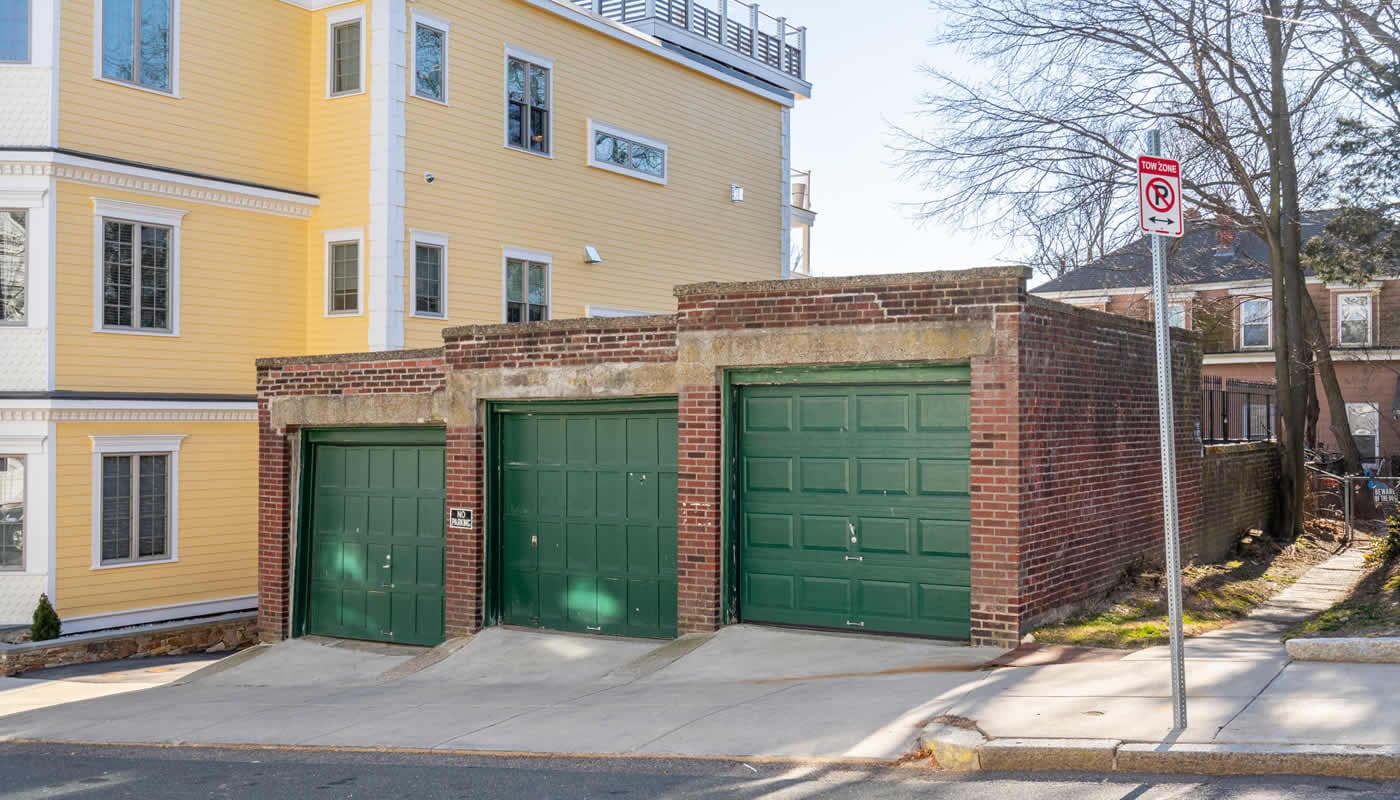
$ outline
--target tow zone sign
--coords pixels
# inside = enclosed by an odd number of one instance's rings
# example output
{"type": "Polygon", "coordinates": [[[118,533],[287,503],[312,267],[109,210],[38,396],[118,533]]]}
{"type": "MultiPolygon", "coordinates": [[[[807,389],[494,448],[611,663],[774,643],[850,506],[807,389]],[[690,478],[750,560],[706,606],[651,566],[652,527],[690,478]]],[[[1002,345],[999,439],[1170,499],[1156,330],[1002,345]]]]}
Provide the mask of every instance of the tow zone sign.
{"type": "Polygon", "coordinates": [[[1184,228],[1181,200],[1180,163],[1176,160],[1151,156],[1138,156],[1138,167],[1140,211],[1140,227],[1143,232],[1179,238],[1183,236],[1184,228]]]}

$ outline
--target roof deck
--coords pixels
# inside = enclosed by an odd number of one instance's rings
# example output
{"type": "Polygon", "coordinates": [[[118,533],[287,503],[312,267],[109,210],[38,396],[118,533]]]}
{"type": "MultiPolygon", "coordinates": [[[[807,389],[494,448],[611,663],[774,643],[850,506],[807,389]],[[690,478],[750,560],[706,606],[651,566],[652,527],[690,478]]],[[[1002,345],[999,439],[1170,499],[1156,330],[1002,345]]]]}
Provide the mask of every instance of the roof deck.
{"type": "Polygon", "coordinates": [[[785,17],[776,17],[760,9],[759,4],[736,0],[570,0],[578,7],[692,51],[758,77],[803,97],[810,96],[811,85],[806,79],[806,27],[790,25],[785,17]]]}

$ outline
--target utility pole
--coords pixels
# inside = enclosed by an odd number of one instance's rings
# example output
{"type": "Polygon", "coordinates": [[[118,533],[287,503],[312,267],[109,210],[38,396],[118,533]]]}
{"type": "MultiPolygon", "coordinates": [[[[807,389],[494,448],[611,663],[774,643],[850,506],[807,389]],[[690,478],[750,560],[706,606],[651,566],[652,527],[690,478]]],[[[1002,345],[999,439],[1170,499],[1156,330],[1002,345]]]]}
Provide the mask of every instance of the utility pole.
{"type": "MultiPolygon", "coordinates": [[[[1169,317],[1169,287],[1166,271],[1166,236],[1154,232],[1151,236],[1155,333],[1156,337],[1157,372],[1165,550],[1165,579],[1167,588],[1171,655],[1171,673],[1174,731],[1186,729],[1187,719],[1184,662],[1182,583],[1176,464],[1173,378],[1169,317]]],[[[1159,131],[1151,130],[1147,136],[1148,153],[1155,157],[1161,157],[1161,140],[1159,131]]],[[[1176,214],[1183,214],[1179,193],[1176,202],[1176,214]]]]}

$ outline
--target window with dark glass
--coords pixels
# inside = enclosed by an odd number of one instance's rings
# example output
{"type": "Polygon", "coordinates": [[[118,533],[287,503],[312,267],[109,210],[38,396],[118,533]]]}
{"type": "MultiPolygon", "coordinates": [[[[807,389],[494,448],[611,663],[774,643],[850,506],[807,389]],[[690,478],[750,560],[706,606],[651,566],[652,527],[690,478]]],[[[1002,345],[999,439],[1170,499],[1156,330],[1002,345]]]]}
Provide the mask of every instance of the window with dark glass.
{"type": "Polygon", "coordinates": [[[0,570],[22,570],[25,566],[24,556],[25,534],[25,462],[21,457],[0,455],[0,570]]]}
{"type": "Polygon", "coordinates": [[[1264,348],[1272,346],[1272,305],[1269,299],[1250,299],[1244,301],[1240,307],[1241,347],[1247,348],[1264,348]]]}
{"type": "Polygon", "coordinates": [[[359,242],[333,242],[328,245],[330,259],[328,310],[330,314],[353,314],[359,312],[359,289],[360,275],[359,242]]]}
{"type": "Polygon", "coordinates": [[[170,556],[169,454],[103,455],[101,469],[101,562],[105,564],[165,559],[170,556]]]}
{"type": "Polygon", "coordinates": [[[102,0],[101,39],[102,77],[167,92],[171,91],[172,17],[172,0],[102,0]]]}
{"type": "Polygon", "coordinates": [[[353,20],[332,25],[331,44],[331,54],[332,68],[331,95],[351,94],[361,91],[361,20],[353,20]]]}
{"type": "Polygon", "coordinates": [[[506,276],[506,322],[511,323],[541,321],[549,318],[548,307],[548,264],[518,259],[507,259],[506,276]]]}
{"type": "Polygon", "coordinates": [[[445,101],[445,66],[446,34],[443,30],[418,22],[415,26],[414,54],[415,94],[420,97],[438,101],[445,101]]]}
{"type": "Polygon", "coordinates": [[[27,258],[28,242],[26,224],[27,220],[25,210],[0,210],[0,323],[23,323],[26,317],[27,291],[27,258]]]}
{"type": "Polygon", "coordinates": [[[443,248],[435,245],[417,244],[415,250],[415,291],[414,309],[417,314],[432,316],[443,316],[443,248]]]}
{"type": "Polygon", "coordinates": [[[161,331],[170,331],[171,276],[170,271],[171,228],[124,221],[103,220],[103,328],[161,331]]]}
{"type": "Polygon", "coordinates": [[[510,146],[544,154],[550,153],[549,130],[549,120],[551,101],[550,70],[517,58],[509,58],[507,65],[507,142],[510,146]]]}

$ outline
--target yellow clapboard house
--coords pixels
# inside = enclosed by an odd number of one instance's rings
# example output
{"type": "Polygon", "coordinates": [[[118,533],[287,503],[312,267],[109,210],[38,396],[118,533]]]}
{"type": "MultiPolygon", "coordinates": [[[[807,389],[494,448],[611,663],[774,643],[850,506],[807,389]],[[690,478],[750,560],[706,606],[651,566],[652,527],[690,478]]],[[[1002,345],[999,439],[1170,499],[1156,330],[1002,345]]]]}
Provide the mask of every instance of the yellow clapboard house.
{"type": "Polygon", "coordinates": [[[447,325],[671,312],[676,283],[788,278],[806,272],[806,191],[794,209],[788,113],[807,94],[805,30],[736,0],[0,0],[0,626],[27,624],[41,592],[52,596],[67,634],[249,609],[256,605],[258,484],[254,357],[436,346],[447,325]]]}

